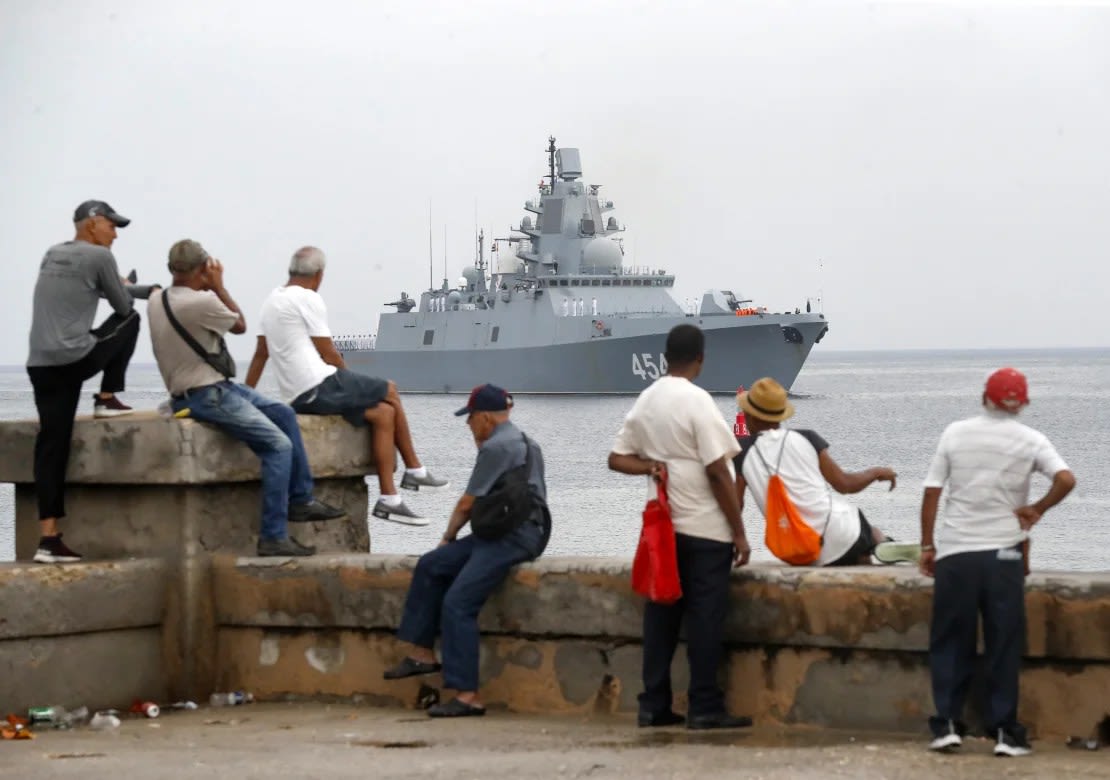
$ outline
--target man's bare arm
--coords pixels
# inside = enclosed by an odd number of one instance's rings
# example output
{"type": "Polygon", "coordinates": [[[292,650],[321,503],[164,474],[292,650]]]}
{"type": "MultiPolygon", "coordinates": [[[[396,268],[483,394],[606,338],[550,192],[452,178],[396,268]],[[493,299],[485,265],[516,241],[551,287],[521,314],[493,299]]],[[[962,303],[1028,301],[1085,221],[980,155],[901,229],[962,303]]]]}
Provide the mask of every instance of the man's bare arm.
{"type": "Polygon", "coordinates": [[[457,535],[469,520],[469,515],[475,501],[475,497],[469,494],[464,493],[457,503],[453,511],[449,520],[448,526],[442,538],[441,544],[455,541],[457,535]]]}
{"type": "Polygon", "coordinates": [[[750,546],[747,542],[741,516],[740,504],[737,498],[736,485],[728,467],[728,456],[723,456],[704,468],[715,499],[727,519],[732,532],[735,551],[734,563],[739,566],[747,563],[750,557],[750,546]]]}
{"type": "Polygon", "coordinates": [[[326,364],[334,366],[337,368],[346,369],[346,365],[344,359],[335,346],[333,340],[329,337],[311,337],[311,340],[321,358],[326,364]]]}
{"type": "Polygon", "coordinates": [[[934,577],[935,571],[935,553],[934,530],[937,511],[943,488],[935,487],[927,487],[924,491],[920,515],[922,551],[919,566],[923,574],[934,577]]]}
{"type": "Polygon", "coordinates": [[[608,458],[608,469],[622,473],[632,475],[649,475],[655,477],[659,477],[665,467],[663,463],[634,454],[619,454],[611,451],[608,458]]]}
{"type": "Polygon", "coordinates": [[[264,336],[258,336],[256,344],[256,349],[253,356],[244,383],[251,387],[256,387],[264,370],[268,357],[268,348],[266,340],[264,336]]]}
{"type": "Polygon", "coordinates": [[[1061,470],[1054,475],[1048,492],[1038,501],[1033,504],[1018,508],[1015,512],[1023,530],[1028,530],[1039,521],[1046,511],[1057,504],[1075,488],[1076,481],[1073,473],[1068,470],[1061,470]]]}
{"type": "Polygon", "coordinates": [[[819,465],[822,475],[832,488],[842,494],[852,494],[860,492],[877,480],[890,482],[890,491],[896,486],[896,474],[892,469],[885,467],[874,467],[858,472],[844,472],[825,448],[819,453],[819,465]]]}

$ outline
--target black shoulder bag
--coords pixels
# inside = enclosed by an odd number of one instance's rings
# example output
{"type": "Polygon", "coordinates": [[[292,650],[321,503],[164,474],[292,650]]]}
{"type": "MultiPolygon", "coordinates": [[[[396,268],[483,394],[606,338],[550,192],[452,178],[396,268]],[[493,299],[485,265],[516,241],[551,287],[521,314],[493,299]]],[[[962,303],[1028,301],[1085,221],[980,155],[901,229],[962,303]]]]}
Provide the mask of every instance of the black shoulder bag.
{"type": "Polygon", "coordinates": [[[522,466],[511,469],[498,478],[488,494],[476,498],[470,512],[470,523],[473,534],[483,540],[492,541],[504,537],[530,519],[534,510],[542,504],[541,500],[532,490],[528,480],[532,464],[531,443],[522,433],[526,450],[525,462],[522,466]]]}
{"type": "Polygon", "coordinates": [[[175,330],[197,355],[201,357],[209,366],[226,378],[230,378],[236,375],[236,366],[233,358],[227,348],[226,343],[223,337],[219,337],[219,353],[215,354],[209,352],[182,326],[173,313],[168,300],[168,290],[163,290],[161,298],[164,310],[168,319],[175,330]]]}

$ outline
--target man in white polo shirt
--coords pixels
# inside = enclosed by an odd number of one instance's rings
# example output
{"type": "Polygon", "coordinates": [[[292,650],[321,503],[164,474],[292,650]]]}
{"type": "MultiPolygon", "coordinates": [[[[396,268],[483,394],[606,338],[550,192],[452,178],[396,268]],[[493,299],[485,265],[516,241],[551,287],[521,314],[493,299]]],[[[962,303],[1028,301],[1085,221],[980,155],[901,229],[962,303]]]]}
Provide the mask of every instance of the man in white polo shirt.
{"type": "Polygon", "coordinates": [[[1044,435],[1018,422],[1017,415],[1028,403],[1027,379],[1013,368],[1003,368],[989,376],[982,398],[984,410],[980,415],[950,424],[943,432],[926,479],[921,512],[922,572],[935,578],[929,657],[935,712],[929,723],[933,736],[929,748],[948,753],[959,747],[966,729],[961,720],[974,666],[978,623],[982,615],[988,694],[984,716],[988,734],[996,739],[995,756],[1023,756],[1031,753],[1025,729],[1017,720],[1020,667],[1025,629],[1023,544],[1030,529],[1075,487],[1075,477],[1044,435]],[[1047,493],[1037,502],[1029,504],[1030,477],[1035,470],[1053,480],[1047,493]],[[943,521],[935,526],[939,500],[944,489],[948,489],[943,521]]]}
{"type": "Polygon", "coordinates": [[[261,331],[245,382],[253,388],[257,385],[268,359],[272,357],[281,399],[300,414],[339,414],[354,426],[372,425],[372,449],[378,468],[380,496],[372,511],[373,516],[410,525],[427,525],[428,521],[409,508],[398,495],[393,475],[394,453],[399,451],[406,468],[400,487],[411,490],[444,487],[448,483],[428,472],[415,452],[407,418],[394,382],[346,370],[345,360],[335,347],[327,321],[326,307],[319,291],[327,260],[320,249],[311,246],[299,249],[290,260],[288,284],[274,290],[263,304],[260,320],[261,331]]]}

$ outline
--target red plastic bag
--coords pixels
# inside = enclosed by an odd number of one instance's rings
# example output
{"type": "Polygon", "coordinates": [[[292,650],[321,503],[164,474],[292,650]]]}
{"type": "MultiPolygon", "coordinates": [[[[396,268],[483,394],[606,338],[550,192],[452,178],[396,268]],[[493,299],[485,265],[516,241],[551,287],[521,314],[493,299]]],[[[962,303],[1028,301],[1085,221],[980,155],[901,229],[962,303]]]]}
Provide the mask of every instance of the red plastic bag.
{"type": "Polygon", "coordinates": [[[666,492],[666,471],[656,483],[657,497],[648,501],[643,512],[643,526],[632,568],[632,586],[634,591],[651,601],[664,604],[674,603],[682,597],[682,593],[678,570],[675,535],[666,492]]]}

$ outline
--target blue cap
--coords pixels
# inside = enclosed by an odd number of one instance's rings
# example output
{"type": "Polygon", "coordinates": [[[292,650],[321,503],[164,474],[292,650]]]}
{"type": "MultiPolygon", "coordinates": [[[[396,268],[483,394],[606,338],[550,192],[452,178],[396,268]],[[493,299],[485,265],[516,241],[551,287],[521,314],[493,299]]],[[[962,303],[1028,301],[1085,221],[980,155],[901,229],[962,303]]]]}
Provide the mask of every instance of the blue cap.
{"type": "Polygon", "coordinates": [[[475,412],[488,411],[498,412],[510,409],[513,404],[512,396],[504,389],[492,384],[485,384],[476,387],[472,390],[466,406],[456,411],[455,416],[468,415],[475,412]]]}

